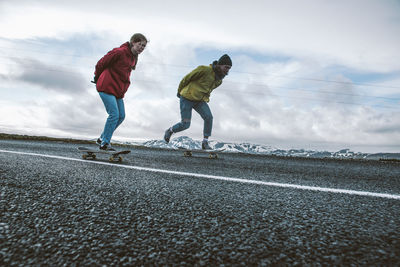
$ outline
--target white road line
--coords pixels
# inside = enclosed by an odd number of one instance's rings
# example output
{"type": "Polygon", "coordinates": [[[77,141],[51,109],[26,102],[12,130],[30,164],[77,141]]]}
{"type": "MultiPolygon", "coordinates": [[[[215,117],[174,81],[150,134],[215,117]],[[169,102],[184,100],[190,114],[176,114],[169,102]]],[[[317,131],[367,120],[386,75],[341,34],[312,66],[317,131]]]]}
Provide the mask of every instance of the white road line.
{"type": "Polygon", "coordinates": [[[150,168],[144,167],[103,162],[71,158],[61,156],[49,155],[25,152],[11,151],[4,150],[0,150],[1,153],[7,153],[41,157],[74,161],[82,162],[101,165],[105,165],[122,168],[131,169],[142,171],[161,173],[172,174],[183,176],[188,176],[233,182],[262,185],[278,187],[285,188],[289,188],[301,190],[306,190],[353,195],[375,197],[400,200],[400,195],[381,193],[362,191],[342,189],[328,188],[323,187],[307,186],[292,184],[283,183],[269,182],[254,180],[250,180],[239,178],[219,176],[204,174],[185,172],[174,171],[161,169],[150,168]]]}

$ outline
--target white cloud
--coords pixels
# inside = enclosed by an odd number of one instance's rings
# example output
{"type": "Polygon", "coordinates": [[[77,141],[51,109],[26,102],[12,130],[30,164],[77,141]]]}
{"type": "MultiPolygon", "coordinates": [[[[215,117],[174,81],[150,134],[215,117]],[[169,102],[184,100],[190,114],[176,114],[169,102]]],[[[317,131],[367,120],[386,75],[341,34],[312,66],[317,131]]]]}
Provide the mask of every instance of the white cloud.
{"type": "Polygon", "coordinates": [[[342,64],[363,69],[383,72],[400,70],[400,57],[397,52],[400,41],[400,31],[398,23],[400,7],[397,1],[337,1],[331,2],[310,0],[306,1],[259,1],[253,0],[246,4],[241,1],[207,1],[199,5],[195,2],[168,1],[168,3],[161,1],[118,1],[114,4],[104,1],[69,1],[65,3],[50,1],[38,1],[33,4],[23,1],[16,1],[16,3],[3,3],[1,36],[11,38],[22,38],[38,36],[60,36],[78,32],[101,31],[111,31],[123,36],[128,36],[139,29],[148,34],[151,39],[158,43],[188,43],[198,45],[213,45],[223,49],[227,46],[253,49],[299,57],[317,58],[320,62],[342,64]]]}
{"type": "Polygon", "coordinates": [[[82,90],[83,85],[85,84],[85,80],[81,73],[77,72],[72,69],[68,69],[64,67],[47,65],[43,63],[36,60],[25,59],[24,61],[17,59],[19,60],[15,60],[17,64],[17,68],[19,69],[18,74],[13,75],[11,74],[9,78],[13,79],[13,80],[40,86],[42,88],[47,90],[64,91],[73,94],[82,90]]]}

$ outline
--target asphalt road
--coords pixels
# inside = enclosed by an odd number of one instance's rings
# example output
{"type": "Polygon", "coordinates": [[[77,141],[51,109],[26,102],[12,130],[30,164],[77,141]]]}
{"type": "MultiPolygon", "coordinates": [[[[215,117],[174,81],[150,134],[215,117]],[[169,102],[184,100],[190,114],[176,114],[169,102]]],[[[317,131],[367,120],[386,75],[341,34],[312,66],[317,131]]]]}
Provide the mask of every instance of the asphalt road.
{"type": "Polygon", "coordinates": [[[287,158],[230,154],[223,154],[215,161],[203,155],[191,158],[183,157],[181,152],[164,150],[138,148],[126,155],[122,164],[108,163],[106,155],[99,155],[97,161],[83,161],[75,143],[0,140],[0,266],[20,266],[41,265],[58,266],[107,265],[130,266],[134,265],[197,266],[346,265],[363,265],[367,266],[400,265],[400,164],[395,162],[287,158]]]}

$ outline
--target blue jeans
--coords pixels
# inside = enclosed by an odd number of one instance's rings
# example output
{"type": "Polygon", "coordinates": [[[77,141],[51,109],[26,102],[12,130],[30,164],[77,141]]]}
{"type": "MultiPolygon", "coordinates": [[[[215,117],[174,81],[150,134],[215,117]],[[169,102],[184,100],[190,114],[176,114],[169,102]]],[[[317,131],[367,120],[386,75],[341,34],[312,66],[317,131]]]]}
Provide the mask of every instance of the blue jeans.
{"type": "Polygon", "coordinates": [[[204,121],[203,134],[206,139],[211,135],[212,130],[213,118],[211,111],[207,103],[203,101],[191,101],[181,96],[180,99],[180,105],[181,121],[173,126],[171,130],[175,133],[188,129],[190,126],[192,114],[192,109],[193,109],[200,114],[204,121]]]}
{"type": "Polygon", "coordinates": [[[114,132],[120,124],[121,124],[125,117],[125,112],[124,103],[122,98],[118,99],[113,95],[102,92],[98,92],[103,102],[107,112],[109,116],[107,118],[103,132],[100,137],[102,141],[101,145],[110,144],[111,139],[114,132]]]}

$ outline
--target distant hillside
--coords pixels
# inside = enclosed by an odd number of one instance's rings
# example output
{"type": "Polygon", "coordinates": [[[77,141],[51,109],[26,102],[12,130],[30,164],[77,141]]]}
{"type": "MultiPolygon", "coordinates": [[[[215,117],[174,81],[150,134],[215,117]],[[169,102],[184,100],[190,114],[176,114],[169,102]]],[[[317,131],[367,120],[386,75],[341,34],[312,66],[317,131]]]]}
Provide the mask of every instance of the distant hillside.
{"type": "MultiPolygon", "coordinates": [[[[349,149],[344,149],[334,152],[299,149],[282,150],[271,146],[246,143],[230,143],[214,141],[210,141],[211,147],[218,149],[225,148],[224,152],[253,154],[264,155],[270,155],[294,157],[321,158],[350,159],[362,159],[385,160],[400,160],[400,153],[378,153],[370,154],[368,153],[354,152],[349,149]]],[[[142,143],[145,147],[162,148],[177,149],[181,147],[193,149],[201,149],[201,141],[194,140],[186,136],[182,136],[172,139],[168,145],[162,140],[153,140],[142,143]]]]}
{"type": "MultiPolygon", "coordinates": [[[[299,149],[282,150],[271,146],[246,143],[230,143],[226,142],[210,141],[211,148],[220,149],[225,149],[223,153],[238,153],[262,155],[269,155],[291,157],[320,158],[347,159],[382,160],[380,161],[400,161],[400,153],[368,153],[354,152],[349,149],[344,149],[334,152],[299,149]]],[[[201,149],[201,141],[195,140],[186,136],[181,136],[171,140],[169,144],[166,144],[164,140],[152,140],[140,143],[114,141],[113,145],[119,146],[142,147],[169,149],[177,149],[181,147],[193,149],[201,149]]],[[[0,139],[7,140],[26,140],[49,141],[54,141],[81,144],[94,144],[96,140],[83,140],[67,138],[58,138],[42,136],[37,136],[21,135],[0,133],[0,139]]]]}
{"type": "Polygon", "coordinates": [[[88,143],[91,141],[86,140],[82,140],[66,138],[58,138],[43,136],[34,136],[24,135],[10,134],[0,133],[0,139],[19,140],[29,140],[48,141],[58,141],[72,143],[88,143]]]}

